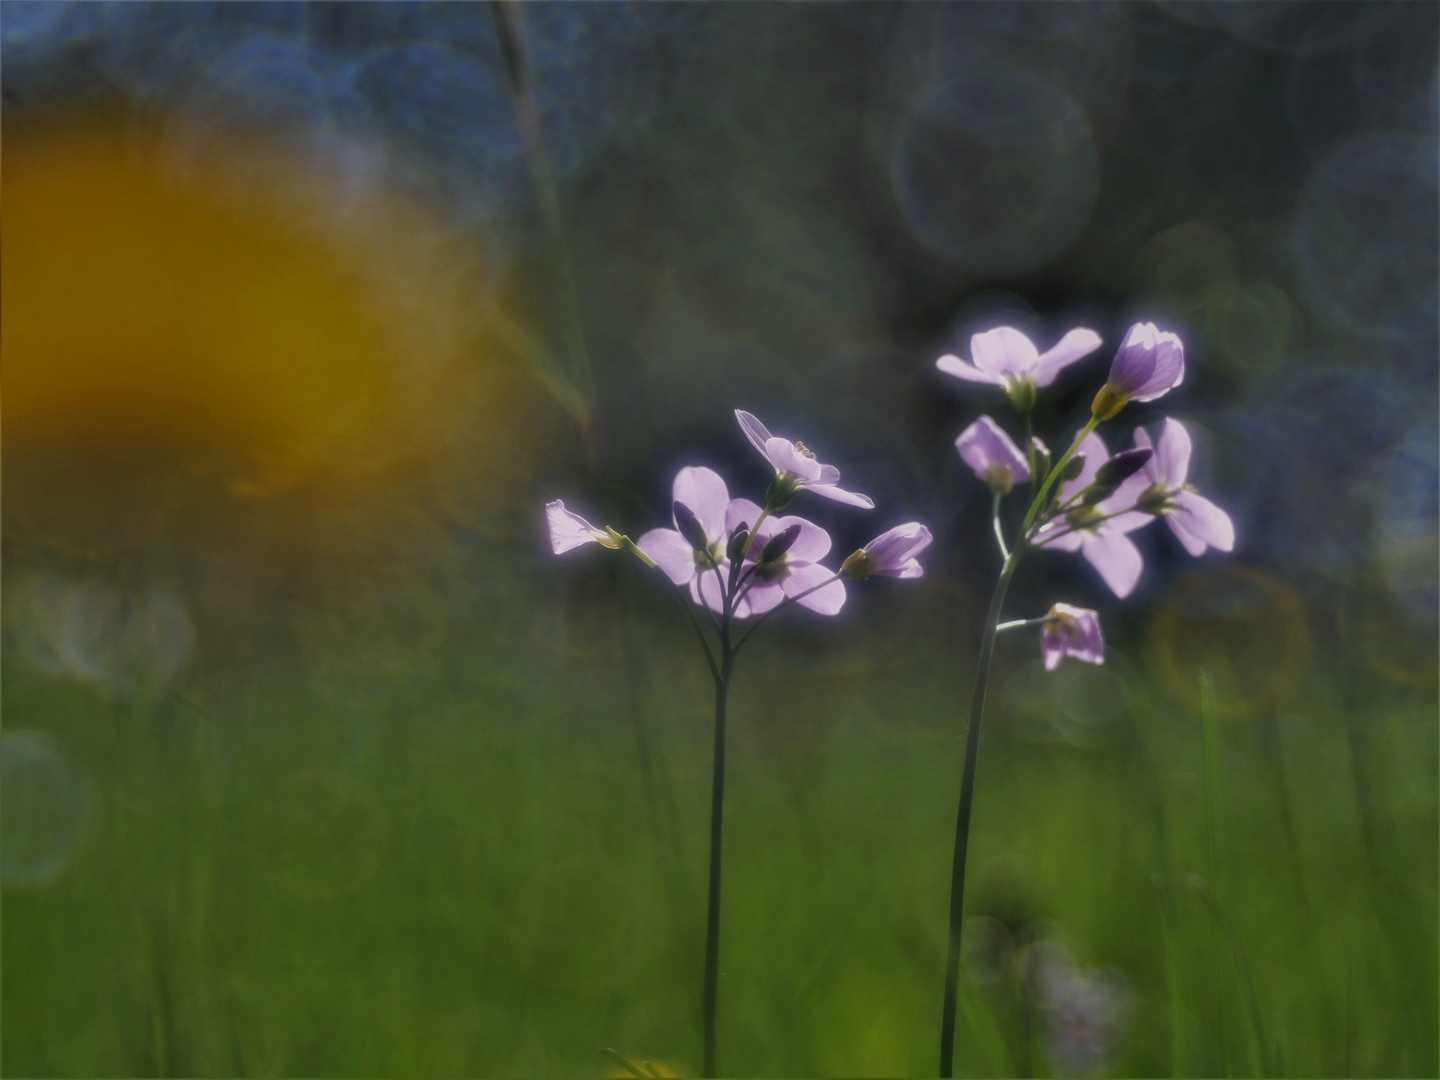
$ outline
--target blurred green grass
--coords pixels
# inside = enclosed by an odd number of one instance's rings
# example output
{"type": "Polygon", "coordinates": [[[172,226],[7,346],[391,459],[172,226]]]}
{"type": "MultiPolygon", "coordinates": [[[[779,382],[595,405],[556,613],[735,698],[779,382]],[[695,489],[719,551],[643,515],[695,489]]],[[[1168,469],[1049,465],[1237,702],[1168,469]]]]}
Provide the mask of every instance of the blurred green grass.
{"type": "MultiPolygon", "coordinates": [[[[2,1067],[7,1076],[385,1075],[604,1075],[614,1067],[600,1047],[696,1070],[710,733],[708,678],[686,629],[661,595],[587,564],[545,587],[516,570],[509,595],[538,594],[538,603],[492,597],[482,619],[454,621],[419,665],[276,663],[240,671],[222,654],[197,659],[178,693],[125,699],[41,677],[7,649],[3,674],[6,729],[41,729],[89,781],[85,823],[62,874],[4,894],[2,1067]]],[[[733,696],[720,1018],[722,1072],[735,1075],[934,1075],[953,813],[978,608],[936,578],[858,596],[840,625],[794,617],[744,659],[733,696]]],[[[1104,1068],[1111,1075],[1170,1075],[1176,1062],[1188,1076],[1256,1075],[1261,1058],[1227,946],[1188,877],[1209,877],[1200,713],[1161,690],[1141,620],[1113,632],[1107,667],[1062,669],[1061,695],[1038,680],[1032,639],[1003,642],[980,764],[968,913],[1056,943],[1127,988],[1123,1036],[1104,1068]]],[[[1291,1077],[1436,1074],[1436,740],[1433,690],[1317,662],[1279,703],[1217,725],[1214,891],[1244,950],[1275,1071],[1291,1077]]],[[[962,988],[958,1069],[963,1076],[1051,1073],[1043,1017],[1015,994],[1015,980],[969,978],[962,988]]]]}

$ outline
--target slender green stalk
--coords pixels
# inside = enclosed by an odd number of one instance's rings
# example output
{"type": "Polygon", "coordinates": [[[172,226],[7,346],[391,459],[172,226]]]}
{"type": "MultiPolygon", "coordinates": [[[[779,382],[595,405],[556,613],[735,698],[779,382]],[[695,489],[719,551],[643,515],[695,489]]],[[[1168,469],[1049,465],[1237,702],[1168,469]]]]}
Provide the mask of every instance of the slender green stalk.
{"type": "Polygon", "coordinates": [[[1237,932],[1208,883],[1192,874],[1187,883],[1200,898],[1224,936],[1230,949],[1240,991],[1250,1018],[1254,1043],[1255,1064],[1261,1077],[1277,1076],[1270,1054],[1258,1001],[1251,972],[1237,932]]]}
{"type": "Polygon", "coordinates": [[[1009,558],[1009,552],[1004,539],[1000,516],[1000,509],[1002,494],[997,490],[992,493],[992,526],[1002,559],[1005,560],[1009,558]]]}
{"type": "Polygon", "coordinates": [[[973,696],[957,817],[952,873],[947,956],[941,1030],[940,1078],[952,1078],[961,936],[968,841],[980,732],[992,655],[1004,598],[1023,549],[1019,546],[1004,562],[991,602],[981,645],[973,696]]]}
{"type": "Polygon", "coordinates": [[[1038,493],[1032,501],[1020,531],[1021,538],[1027,537],[1030,529],[1044,502],[1045,498],[1067,464],[1083,441],[1098,425],[1101,419],[1097,416],[1093,415],[1061,457],[1051,468],[1038,493]]]}
{"type": "Polygon", "coordinates": [[[703,998],[703,1077],[716,1077],[716,1025],[721,897],[727,706],[734,656],[729,637],[729,611],[722,620],[720,673],[715,682],[715,716],[712,783],[709,877],[703,998]]]}
{"type": "Polygon", "coordinates": [[[1027,410],[1024,415],[1025,439],[1025,446],[1030,477],[1028,490],[1029,498],[1033,501],[1035,495],[1037,483],[1036,469],[1037,461],[1034,445],[1031,413],[1027,410]]]}

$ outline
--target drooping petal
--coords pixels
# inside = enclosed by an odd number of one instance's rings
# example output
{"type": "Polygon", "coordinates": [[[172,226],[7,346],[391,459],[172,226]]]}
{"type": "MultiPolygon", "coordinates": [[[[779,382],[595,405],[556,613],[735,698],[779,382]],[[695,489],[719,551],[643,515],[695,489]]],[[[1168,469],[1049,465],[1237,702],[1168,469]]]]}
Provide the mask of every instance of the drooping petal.
{"type": "Polygon", "coordinates": [[[706,467],[686,467],[679,470],[672,486],[672,500],[685,504],[701,522],[707,536],[712,543],[718,541],[725,532],[726,510],[730,500],[725,482],[716,472],[706,467]]]}
{"type": "Polygon", "coordinates": [[[1076,328],[1067,333],[1054,347],[1039,356],[1035,370],[1036,385],[1042,387],[1050,385],[1063,368],[1087,356],[1101,345],[1101,338],[1094,331],[1083,328],[1076,328]]]}
{"type": "Polygon", "coordinates": [[[1003,385],[1003,380],[982,371],[967,362],[952,354],[947,354],[936,360],[936,367],[942,372],[957,378],[968,381],[987,383],[997,385],[1003,385]]]}
{"type": "Polygon", "coordinates": [[[637,547],[653,560],[662,571],[678,586],[693,582],[697,572],[696,552],[689,542],[676,530],[660,528],[645,533],[637,542],[637,547]]]}
{"type": "Polygon", "coordinates": [[[910,522],[893,528],[880,535],[864,547],[865,553],[876,563],[873,573],[891,576],[921,576],[917,573],[900,574],[900,570],[915,561],[915,557],[931,543],[933,538],[927,527],[917,522],[910,522]]]}
{"type": "Polygon", "coordinates": [[[750,443],[763,455],[767,456],[766,443],[770,440],[771,436],[768,430],[759,419],[747,411],[736,409],[735,413],[737,420],[750,443]]]}
{"type": "Polygon", "coordinates": [[[554,554],[562,554],[586,543],[597,542],[608,534],[592,525],[582,517],[566,509],[561,499],[546,504],[547,523],[554,554]]]}
{"type": "Polygon", "coordinates": [[[1186,481],[1192,450],[1192,442],[1188,432],[1181,423],[1171,418],[1166,418],[1155,446],[1153,459],[1158,477],[1171,490],[1179,489],[1186,481]]]}
{"type": "Polygon", "coordinates": [[[1045,671],[1052,671],[1056,669],[1065,657],[1065,645],[1063,636],[1058,630],[1047,624],[1041,627],[1041,650],[1045,671]]]}
{"type": "Polygon", "coordinates": [[[1054,670],[1066,655],[1088,663],[1099,664],[1104,663],[1104,644],[1098,614],[1090,609],[1084,609],[1057,602],[1050,610],[1052,621],[1042,625],[1041,646],[1046,670],[1054,670]]]}
{"type": "Polygon", "coordinates": [[[980,417],[957,437],[955,444],[960,456],[980,480],[989,483],[989,469],[1009,467],[1012,481],[1022,483],[1029,481],[1030,473],[1027,459],[1006,432],[990,416],[980,417]]]}
{"type": "Polygon", "coordinates": [[[792,441],[773,436],[766,442],[765,451],[767,457],[778,472],[787,473],[804,482],[815,482],[819,480],[821,472],[821,465],[814,457],[800,452],[792,441]]]}
{"type": "MultiPolygon", "coordinates": [[[[787,596],[796,596],[835,576],[833,571],[816,563],[793,565],[789,574],[779,583],[787,596]]],[[[796,602],[823,615],[837,615],[846,601],[846,592],[843,582],[836,580],[796,602]]]]}
{"type": "Polygon", "coordinates": [[[1138,549],[1125,533],[1107,530],[1102,526],[1098,533],[1083,536],[1083,554],[1117,596],[1122,599],[1132,592],[1143,570],[1143,559],[1138,549]]]}
{"type": "Polygon", "coordinates": [[[836,486],[818,483],[807,483],[802,485],[808,490],[837,502],[861,508],[870,509],[874,507],[873,499],[865,495],[844,490],[836,486]]]}
{"type": "Polygon", "coordinates": [[[974,366],[982,372],[998,379],[1016,375],[1033,375],[1039,360],[1039,355],[1033,342],[1017,328],[1005,326],[974,335],[971,340],[971,355],[974,366]]]}
{"type": "Polygon", "coordinates": [[[1182,490],[1173,498],[1177,508],[1167,519],[1177,536],[1192,555],[1200,555],[1208,544],[1226,553],[1233,550],[1235,539],[1234,526],[1228,514],[1206,498],[1190,490],[1182,490]],[[1200,544],[1198,552],[1186,541],[1186,534],[1200,544]]]}

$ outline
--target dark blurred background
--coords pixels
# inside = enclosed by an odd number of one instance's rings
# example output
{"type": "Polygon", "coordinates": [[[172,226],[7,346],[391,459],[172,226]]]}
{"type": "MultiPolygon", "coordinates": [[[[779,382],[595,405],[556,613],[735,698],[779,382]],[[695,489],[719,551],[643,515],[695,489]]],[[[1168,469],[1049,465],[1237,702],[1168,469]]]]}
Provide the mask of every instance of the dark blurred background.
{"type": "Polygon", "coordinates": [[[1195,433],[1194,481],[1236,520],[1237,551],[1190,560],[1161,525],[1137,535],[1148,566],[1124,604],[1077,558],[1041,554],[1021,568],[1007,611],[1025,618],[1060,600],[1100,609],[1110,647],[1106,666],[1041,671],[1035,638],[1017,633],[998,649],[976,803],[957,1064],[964,1075],[1435,1076],[1437,1063],[1437,6],[1429,3],[833,4],[3,3],[4,610],[2,1071],[11,1076],[603,1075],[620,1067],[600,1047],[680,1073],[697,1070],[710,729],[708,676],[680,615],[638,565],[595,548],[553,558],[540,511],[550,498],[635,536],[665,521],[675,469],[708,463],[752,499],[769,479],[731,417],[740,406],[808,445],[878,504],[864,513],[806,496],[794,509],[831,529],[840,555],[894,523],[919,518],[937,534],[921,581],[859,583],[834,621],[800,610],[775,621],[739,670],[732,706],[719,1063],[729,1075],[934,1075],[951,842],[973,658],[998,560],[988,534],[988,494],[956,458],[952,438],[982,412],[1019,431],[1000,393],[939,376],[932,361],[1000,322],[1025,328],[1043,349],[1080,325],[1106,340],[1041,400],[1036,429],[1057,449],[1080,424],[1126,325],[1147,319],[1182,334],[1189,368],[1180,389],[1105,426],[1110,445],[1171,414],[1195,433]],[[1215,680],[1208,742],[1197,686],[1215,680]]]}

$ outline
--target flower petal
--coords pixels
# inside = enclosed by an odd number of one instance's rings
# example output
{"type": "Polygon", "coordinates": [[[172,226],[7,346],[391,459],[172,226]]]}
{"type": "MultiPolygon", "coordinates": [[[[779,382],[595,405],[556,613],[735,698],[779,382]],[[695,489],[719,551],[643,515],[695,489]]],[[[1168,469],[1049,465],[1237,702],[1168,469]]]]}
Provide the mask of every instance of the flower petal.
{"type": "Polygon", "coordinates": [[[743,524],[751,529],[759,521],[762,514],[762,508],[750,500],[741,498],[731,500],[727,508],[725,518],[725,530],[727,534],[733,533],[743,524]]]}
{"type": "Polygon", "coordinates": [[[982,372],[998,379],[1014,375],[1033,375],[1039,360],[1039,355],[1032,341],[1019,330],[1004,325],[973,336],[971,340],[971,355],[974,366],[982,372]]]}
{"type": "Polygon", "coordinates": [[[800,452],[792,441],[773,436],[765,444],[766,455],[778,472],[787,473],[802,481],[817,482],[821,473],[821,465],[814,457],[800,452]]]}
{"type": "Polygon", "coordinates": [[[1027,459],[1009,436],[989,415],[980,417],[957,437],[955,445],[961,457],[982,482],[990,482],[986,471],[993,467],[1010,467],[1012,481],[1019,483],[1029,482],[1030,474],[1027,459]]]}
{"type": "Polygon", "coordinates": [[[768,456],[766,445],[771,436],[768,430],[754,415],[746,411],[737,409],[735,413],[737,420],[750,443],[763,455],[768,456]]]}
{"type": "Polygon", "coordinates": [[[720,540],[726,530],[726,511],[730,500],[726,484],[719,474],[706,467],[685,467],[678,471],[672,487],[672,496],[675,501],[685,504],[696,516],[704,527],[706,535],[712,543],[720,540]]]}
{"type": "Polygon", "coordinates": [[[1102,527],[1101,532],[1086,537],[1083,547],[1083,554],[1117,596],[1123,599],[1132,592],[1143,571],[1143,559],[1138,549],[1124,533],[1106,530],[1102,527]]]}
{"type": "Polygon", "coordinates": [[[745,594],[744,603],[748,605],[749,614],[760,615],[771,610],[784,601],[786,595],[780,584],[775,582],[759,582],[745,594]]]}
{"type": "MultiPolygon", "coordinates": [[[[834,570],[812,563],[794,566],[780,584],[785,593],[790,596],[796,596],[834,576],[834,570]]],[[[823,615],[837,615],[846,601],[846,592],[843,582],[836,580],[796,602],[823,615]]]]}
{"type": "Polygon", "coordinates": [[[871,498],[865,495],[844,490],[832,485],[816,483],[804,483],[804,488],[827,498],[844,504],[867,509],[873,508],[875,504],[871,498]]]}
{"type": "Polygon", "coordinates": [[[562,554],[584,544],[597,541],[599,535],[606,535],[583,518],[565,508],[562,500],[556,500],[546,504],[547,523],[554,554],[562,554]]]}
{"type": "Polygon", "coordinates": [[[1206,544],[1226,552],[1233,550],[1235,538],[1233,523],[1228,515],[1216,505],[1197,493],[1183,489],[1174,499],[1178,509],[1168,518],[1177,536],[1185,543],[1181,530],[1200,542],[1200,551],[1195,551],[1186,543],[1187,550],[1196,555],[1202,553],[1206,544]]]}
{"type": "Polygon", "coordinates": [[[1153,459],[1159,479],[1165,482],[1170,490],[1178,489],[1185,483],[1192,451],[1192,442],[1187,430],[1181,423],[1171,418],[1166,418],[1155,446],[1153,459]]]}
{"type": "Polygon", "coordinates": [[[1050,549],[1071,552],[1079,551],[1085,540],[1085,534],[1079,531],[1065,531],[1069,528],[1063,518],[1041,529],[1037,537],[1037,545],[1050,549]]]}
{"type": "MultiPolygon", "coordinates": [[[[720,583],[713,568],[706,567],[703,571],[698,572],[692,584],[692,597],[698,593],[697,602],[702,602],[717,613],[723,612],[723,600],[720,583]]],[[[729,561],[720,564],[720,574],[728,578],[729,561]]]]}
{"type": "Polygon", "coordinates": [[[694,549],[677,530],[659,528],[646,533],[637,541],[637,547],[653,560],[672,582],[680,586],[694,581],[697,571],[694,549]]]}
{"type": "Polygon", "coordinates": [[[751,556],[756,558],[766,540],[794,525],[800,526],[800,532],[786,554],[791,561],[817,562],[831,550],[831,538],[824,529],[798,516],[768,517],[761,526],[751,550],[751,556]]]}
{"type": "Polygon", "coordinates": [[[1050,385],[1063,368],[1087,356],[1101,345],[1102,339],[1094,331],[1083,328],[1076,328],[1067,333],[1054,347],[1039,356],[1036,366],[1035,375],[1037,386],[1044,387],[1050,385]]]}
{"type": "Polygon", "coordinates": [[[1182,382],[1184,374],[1183,345],[1177,335],[1159,330],[1153,323],[1139,323],[1130,328],[1112,364],[1107,385],[1139,402],[1154,400],[1182,382]]]}
{"type": "Polygon", "coordinates": [[[938,358],[935,365],[942,372],[962,380],[987,383],[997,385],[1003,385],[1003,380],[982,371],[951,353],[938,358]]]}
{"type": "Polygon", "coordinates": [[[1064,635],[1057,629],[1046,623],[1041,629],[1041,649],[1045,671],[1052,671],[1056,669],[1065,657],[1064,635]]]}
{"type": "MultiPolygon", "coordinates": [[[[873,573],[900,576],[898,571],[929,545],[933,538],[927,527],[917,522],[911,522],[894,527],[877,537],[865,546],[864,550],[877,565],[873,573]]],[[[907,576],[920,576],[916,572],[907,576]]]]}

